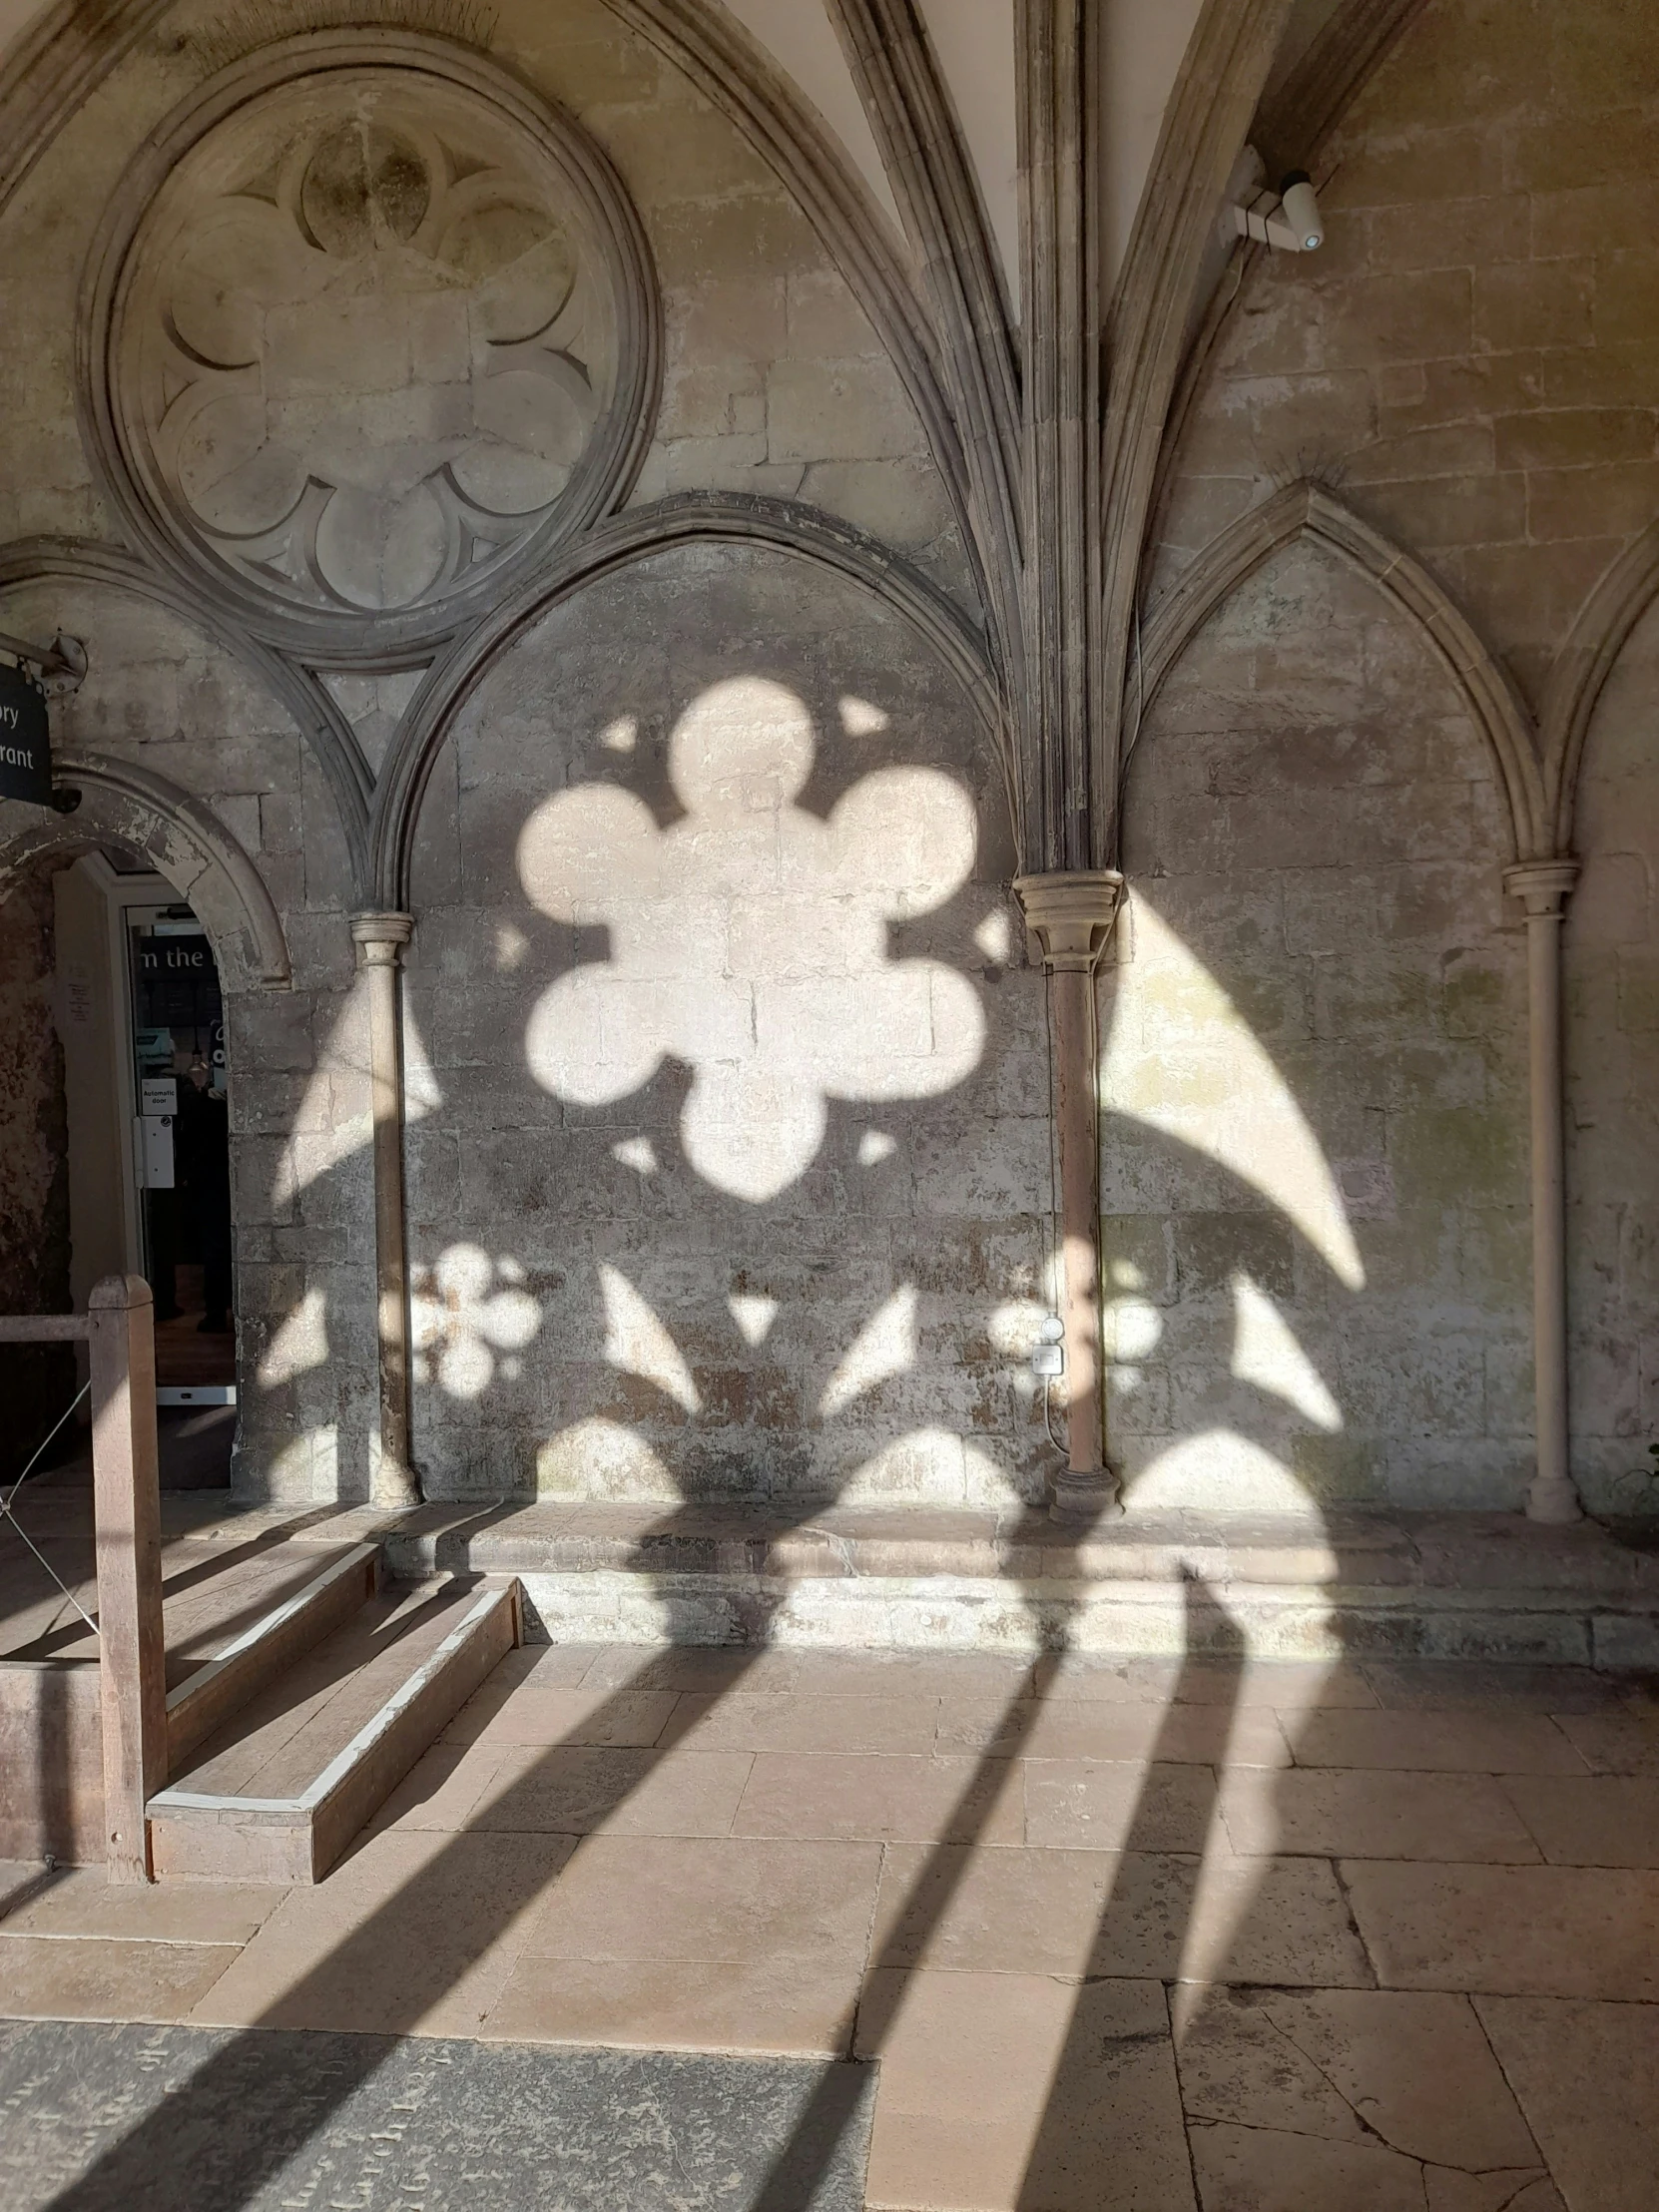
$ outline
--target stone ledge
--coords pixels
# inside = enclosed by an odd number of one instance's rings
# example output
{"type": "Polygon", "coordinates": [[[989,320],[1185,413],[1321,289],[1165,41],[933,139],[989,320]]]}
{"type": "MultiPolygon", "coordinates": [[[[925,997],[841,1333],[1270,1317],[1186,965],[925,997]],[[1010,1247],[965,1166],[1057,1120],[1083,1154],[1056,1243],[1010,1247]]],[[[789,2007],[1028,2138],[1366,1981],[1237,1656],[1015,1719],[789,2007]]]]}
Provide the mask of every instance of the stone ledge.
{"type": "MultiPolygon", "coordinates": [[[[1659,1553],[1616,1537],[1591,1521],[1554,1529],[1502,1514],[1398,1513],[1285,1517],[1184,1512],[1122,1516],[1078,1533],[1038,1513],[836,1508],[792,1516],[738,1506],[430,1503],[392,1521],[374,1515],[399,1571],[536,1569],[766,1573],[787,1579],[939,1574],[1086,1582],[1190,1575],[1267,1583],[1395,1585],[1453,1590],[1525,1588],[1659,1595],[1659,1553]]],[[[338,1541],[344,1521],[354,1514],[329,1521],[329,1536],[338,1541]]]]}
{"type": "Polygon", "coordinates": [[[1276,1657],[1394,1656],[1476,1657],[1625,1666],[1659,1665],[1659,1558],[1591,1524],[1553,1530],[1500,1514],[1345,1514],[1284,1520],[1217,1514],[1128,1515],[1078,1535],[1036,1514],[839,1509],[792,1520],[729,1507],[433,1504],[382,1530],[390,1571],[404,1578],[444,1571],[519,1574],[527,1595],[530,1633],[554,1640],[741,1645],[788,1643],[909,1648],[1035,1650],[1067,1647],[1121,1653],[1239,1649],[1276,1657]]]}

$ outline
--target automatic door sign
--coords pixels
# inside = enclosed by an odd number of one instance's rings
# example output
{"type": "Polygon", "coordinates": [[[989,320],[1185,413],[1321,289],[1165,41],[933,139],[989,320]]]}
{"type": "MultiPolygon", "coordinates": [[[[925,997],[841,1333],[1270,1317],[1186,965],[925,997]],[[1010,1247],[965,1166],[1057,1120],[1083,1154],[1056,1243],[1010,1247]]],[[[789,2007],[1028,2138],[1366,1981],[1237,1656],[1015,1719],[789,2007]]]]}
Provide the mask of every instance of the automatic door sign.
{"type": "Polygon", "coordinates": [[[51,804],[52,790],[47,700],[43,689],[21,669],[0,663],[0,797],[23,800],[42,805],[51,804]]]}

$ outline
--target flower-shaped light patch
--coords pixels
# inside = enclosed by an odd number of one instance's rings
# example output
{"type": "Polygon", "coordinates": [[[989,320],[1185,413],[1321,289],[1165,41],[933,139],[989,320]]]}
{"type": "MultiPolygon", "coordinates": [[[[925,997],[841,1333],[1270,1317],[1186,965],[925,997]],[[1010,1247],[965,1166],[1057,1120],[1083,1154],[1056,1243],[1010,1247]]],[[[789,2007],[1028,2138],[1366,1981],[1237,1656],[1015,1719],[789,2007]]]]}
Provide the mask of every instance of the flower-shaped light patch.
{"type": "Polygon", "coordinates": [[[565,974],[536,1004],[525,1040],[530,1071],[548,1091],[582,1105],[609,1104],[642,1088],[668,1055],[694,1070],[681,1128],[687,1160],[715,1187],[756,1204],[774,1197],[810,1167],[825,1136],[829,1098],[870,1102],[940,1094],[963,1080],[980,1058],[984,1019],[972,986],[940,961],[889,957],[888,925],[942,905],[970,875],[976,830],[968,797],[952,778],[924,767],[871,772],[840,798],[826,822],[794,805],[812,770],[815,733],[805,705],[773,681],[742,677],[713,686],[679,721],[670,743],[669,774],[686,816],[663,831],[641,799],[611,786],[591,786],[550,799],[529,820],[517,848],[521,878],[534,905],[559,921],[609,928],[611,957],[565,974]]]}
{"type": "Polygon", "coordinates": [[[414,1373],[419,1382],[435,1379],[449,1395],[469,1399],[480,1396],[494,1377],[498,1355],[519,1353],[538,1332],[541,1317],[537,1300],[522,1288],[523,1270],[515,1260],[504,1259],[497,1265],[478,1247],[459,1245],[445,1251],[433,1267],[416,1275],[411,1298],[412,1339],[415,1352],[414,1373]]]}

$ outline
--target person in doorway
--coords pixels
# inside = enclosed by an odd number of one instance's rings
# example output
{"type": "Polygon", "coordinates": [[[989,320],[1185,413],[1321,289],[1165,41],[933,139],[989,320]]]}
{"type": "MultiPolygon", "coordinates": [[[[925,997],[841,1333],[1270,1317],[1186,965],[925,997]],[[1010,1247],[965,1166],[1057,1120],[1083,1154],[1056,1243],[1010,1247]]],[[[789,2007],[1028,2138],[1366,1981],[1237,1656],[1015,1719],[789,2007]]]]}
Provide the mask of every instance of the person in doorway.
{"type": "Polygon", "coordinates": [[[204,1272],[204,1316],[198,1327],[202,1334],[225,1334],[231,1327],[232,1283],[232,1243],[227,1100],[210,1087],[211,1070],[200,1057],[190,1068],[180,1090],[175,1135],[177,1177],[183,1203],[194,1224],[204,1272]]]}

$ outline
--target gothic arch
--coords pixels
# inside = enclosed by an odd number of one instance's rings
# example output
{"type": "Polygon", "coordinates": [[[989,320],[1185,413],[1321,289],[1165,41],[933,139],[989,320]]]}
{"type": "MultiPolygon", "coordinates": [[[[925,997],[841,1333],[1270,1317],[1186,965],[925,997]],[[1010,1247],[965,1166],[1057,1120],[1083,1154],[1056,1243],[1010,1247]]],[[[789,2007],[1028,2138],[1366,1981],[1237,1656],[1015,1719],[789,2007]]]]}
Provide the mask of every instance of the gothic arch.
{"type": "Polygon", "coordinates": [[[64,751],[55,756],[54,770],[61,783],[80,792],[82,801],[72,816],[12,803],[0,832],[0,900],[18,871],[40,856],[113,840],[148,860],[191,902],[211,939],[226,987],[232,991],[288,987],[291,977],[289,953],[276,904],[246,849],[205,802],[155,772],[91,751],[64,751]]]}
{"type": "Polygon", "coordinates": [[[570,547],[555,570],[531,580],[435,665],[400,726],[378,787],[371,830],[371,877],[376,905],[387,911],[406,911],[412,846],[423,789],[456,715],[483,673],[542,615],[594,581],[676,546],[695,542],[763,546],[858,582],[930,643],[969,696],[1002,764],[1013,819],[1013,781],[995,673],[982,638],[952,601],[920,574],[861,533],[814,509],[771,499],[685,495],[619,516],[570,547]]]}
{"type": "Polygon", "coordinates": [[[1159,603],[1144,633],[1139,665],[1140,696],[1146,710],[1208,617],[1276,552],[1306,534],[1373,580],[1387,601],[1427,644],[1453,681],[1492,755],[1509,808],[1514,859],[1543,857],[1554,851],[1532,719],[1506,671],[1494,660],[1465,615],[1429,571],[1323,488],[1302,480],[1255,507],[1211,541],[1159,603]]]}
{"type": "Polygon", "coordinates": [[[1657,517],[1609,566],[1587,597],[1550,669],[1540,709],[1545,798],[1558,851],[1570,850],[1577,789],[1587,735],[1600,695],[1631,633],[1659,592],[1659,521],[1657,517]]]}
{"type": "Polygon", "coordinates": [[[289,662],[219,616],[211,605],[125,549],[88,540],[42,537],[0,546],[0,590],[55,578],[114,589],[147,600],[184,624],[208,636],[250,670],[286,711],[315,756],[331,790],[355,881],[362,880],[372,777],[348,723],[320,683],[304,668],[289,662]]]}

